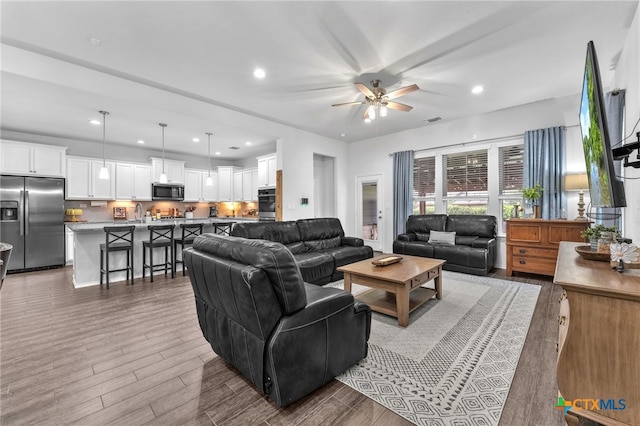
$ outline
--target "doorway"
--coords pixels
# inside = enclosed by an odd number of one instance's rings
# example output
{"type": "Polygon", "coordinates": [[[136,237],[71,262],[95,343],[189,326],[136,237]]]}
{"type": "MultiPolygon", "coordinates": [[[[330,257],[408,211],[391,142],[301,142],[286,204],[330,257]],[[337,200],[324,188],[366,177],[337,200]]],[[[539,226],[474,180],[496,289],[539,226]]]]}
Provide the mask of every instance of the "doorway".
{"type": "Polygon", "coordinates": [[[356,192],[356,231],[365,243],[377,251],[382,251],[383,243],[382,239],[383,233],[383,221],[382,208],[383,204],[382,195],[382,175],[371,175],[369,176],[361,176],[356,178],[357,189],[356,192]]]}
{"type": "Polygon", "coordinates": [[[336,192],[335,175],[335,158],[317,154],[313,154],[314,167],[313,172],[314,178],[314,182],[312,206],[315,217],[335,217],[336,211],[335,196],[336,192]]]}

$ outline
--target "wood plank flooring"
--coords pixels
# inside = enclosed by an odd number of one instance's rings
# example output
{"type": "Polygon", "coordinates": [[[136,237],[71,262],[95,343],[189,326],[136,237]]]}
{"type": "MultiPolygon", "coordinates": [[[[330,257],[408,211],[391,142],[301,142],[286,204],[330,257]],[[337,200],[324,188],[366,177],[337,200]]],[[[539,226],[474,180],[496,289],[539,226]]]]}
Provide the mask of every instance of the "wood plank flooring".
{"type": "MultiPolygon", "coordinates": [[[[272,404],[235,370],[214,354],[199,329],[189,278],[178,274],[175,279],[156,276],[154,283],[139,278],[132,287],[123,282],[111,284],[110,290],[97,286],[74,290],[71,281],[72,269],[67,268],[8,275],[0,292],[0,418],[3,425],[41,424],[46,425],[78,424],[83,425],[115,424],[124,425],[312,425],[319,424],[364,425],[409,425],[408,421],[338,381],[334,380],[316,392],[284,409],[272,404]]],[[[543,286],[525,345],[503,413],[500,425],[562,425],[562,414],[553,407],[556,398],[555,367],[559,289],[554,287],[549,278],[523,275],[513,279],[543,286]]],[[[504,271],[496,270],[493,276],[504,279],[504,271]]]]}

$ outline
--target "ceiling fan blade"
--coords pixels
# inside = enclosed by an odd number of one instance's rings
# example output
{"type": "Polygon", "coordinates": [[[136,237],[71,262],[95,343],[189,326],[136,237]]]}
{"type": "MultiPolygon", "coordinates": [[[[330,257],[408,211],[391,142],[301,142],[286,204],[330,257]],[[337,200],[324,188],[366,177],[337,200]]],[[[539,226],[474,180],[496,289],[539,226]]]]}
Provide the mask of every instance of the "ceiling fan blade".
{"type": "Polygon", "coordinates": [[[367,97],[373,99],[377,98],[376,97],[374,93],[364,84],[359,82],[356,82],[355,84],[358,89],[367,97]]]}
{"type": "Polygon", "coordinates": [[[401,111],[409,111],[414,108],[413,107],[408,105],[396,102],[389,102],[385,104],[388,108],[401,111]]]}
{"type": "Polygon", "coordinates": [[[398,97],[403,96],[414,91],[419,90],[419,87],[415,84],[412,85],[403,87],[388,93],[384,96],[388,99],[393,99],[398,97]]]}
{"type": "Polygon", "coordinates": [[[348,102],[344,103],[332,104],[332,106],[343,106],[356,105],[360,105],[365,103],[365,101],[358,101],[354,102],[348,102]]]}

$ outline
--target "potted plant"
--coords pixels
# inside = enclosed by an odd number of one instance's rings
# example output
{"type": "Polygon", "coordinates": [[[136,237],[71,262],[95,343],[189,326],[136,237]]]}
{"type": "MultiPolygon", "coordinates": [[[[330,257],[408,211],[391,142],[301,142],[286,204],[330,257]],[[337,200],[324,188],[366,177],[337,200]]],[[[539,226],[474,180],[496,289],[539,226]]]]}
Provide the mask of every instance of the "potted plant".
{"type": "Polygon", "coordinates": [[[593,251],[597,251],[598,241],[602,234],[607,232],[613,234],[612,236],[617,236],[617,230],[616,226],[608,227],[602,224],[598,224],[594,226],[587,228],[580,233],[581,236],[590,242],[592,252],[593,251]]]}
{"type": "Polygon", "coordinates": [[[543,191],[542,186],[537,182],[533,187],[525,188],[522,191],[524,199],[529,200],[529,206],[531,206],[527,208],[535,209],[535,213],[534,218],[540,218],[539,209],[539,205],[535,202],[542,197],[543,191]]]}

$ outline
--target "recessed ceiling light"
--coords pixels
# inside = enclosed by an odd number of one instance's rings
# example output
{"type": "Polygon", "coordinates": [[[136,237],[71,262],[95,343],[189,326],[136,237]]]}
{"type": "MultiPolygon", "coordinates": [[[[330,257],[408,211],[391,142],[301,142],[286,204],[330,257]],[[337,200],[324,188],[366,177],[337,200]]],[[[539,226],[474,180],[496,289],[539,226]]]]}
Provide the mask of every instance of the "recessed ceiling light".
{"type": "Polygon", "coordinates": [[[95,46],[100,46],[101,44],[101,40],[97,38],[91,38],[90,41],[91,44],[95,46]]]}
{"type": "Polygon", "coordinates": [[[146,142],[143,140],[137,140],[137,143],[139,144],[143,144],[146,142]]]}
{"type": "Polygon", "coordinates": [[[191,140],[196,143],[200,142],[200,139],[196,137],[195,137],[191,140]]]}
{"type": "Polygon", "coordinates": [[[266,73],[263,69],[259,68],[256,68],[253,73],[254,77],[260,79],[261,79],[265,78],[266,74],[266,73]]]}
{"type": "Polygon", "coordinates": [[[89,119],[89,123],[93,125],[99,125],[102,123],[98,120],[94,119],[90,120],[89,119]]]}
{"type": "Polygon", "coordinates": [[[472,93],[475,94],[480,94],[484,90],[483,86],[482,86],[479,85],[472,88],[472,93]]]}
{"type": "Polygon", "coordinates": [[[215,152],[215,155],[221,155],[221,152],[215,152]]]}
{"type": "Polygon", "coordinates": [[[347,134],[343,132],[338,135],[341,137],[345,137],[346,135],[347,134]]]}
{"type": "Polygon", "coordinates": [[[252,145],[252,142],[251,141],[247,141],[246,143],[245,141],[245,145],[250,146],[252,145]]]}

